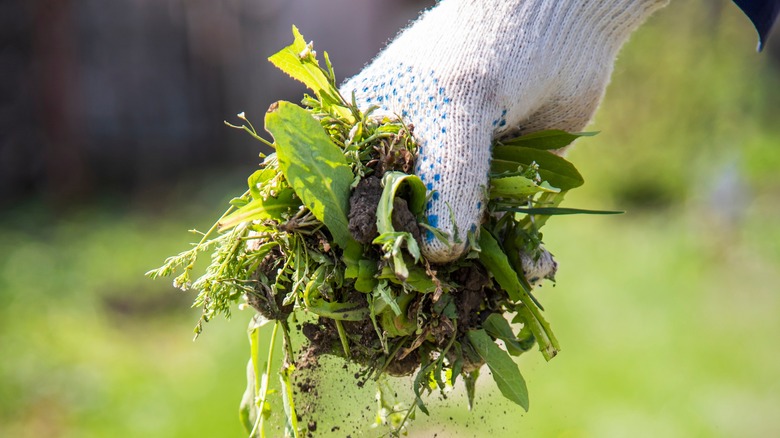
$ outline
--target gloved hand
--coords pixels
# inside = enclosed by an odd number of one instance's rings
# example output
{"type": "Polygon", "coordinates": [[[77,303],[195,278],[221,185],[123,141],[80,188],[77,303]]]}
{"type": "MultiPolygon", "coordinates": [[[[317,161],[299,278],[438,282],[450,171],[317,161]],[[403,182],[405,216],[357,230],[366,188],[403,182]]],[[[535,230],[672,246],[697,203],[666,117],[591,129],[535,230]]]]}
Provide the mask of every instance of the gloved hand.
{"type": "Polygon", "coordinates": [[[465,251],[468,231],[477,232],[485,209],[492,139],[500,137],[549,129],[580,131],[590,120],[604,93],[617,52],[633,31],[652,13],[666,4],[669,0],[443,0],[404,31],[359,74],[346,82],[340,90],[348,100],[353,92],[362,108],[374,105],[411,123],[420,147],[415,172],[434,193],[426,211],[428,223],[450,234],[449,245],[441,242],[428,233],[422,246],[423,254],[433,262],[446,262],[456,259],[465,251]]]}

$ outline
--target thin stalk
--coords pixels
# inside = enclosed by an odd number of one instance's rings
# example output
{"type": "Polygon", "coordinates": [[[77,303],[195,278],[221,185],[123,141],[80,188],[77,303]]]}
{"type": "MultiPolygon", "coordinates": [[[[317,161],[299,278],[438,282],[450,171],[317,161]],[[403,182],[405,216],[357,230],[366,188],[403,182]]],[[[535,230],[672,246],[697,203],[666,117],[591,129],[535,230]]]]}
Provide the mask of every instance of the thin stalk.
{"type": "Polygon", "coordinates": [[[349,359],[351,358],[351,354],[349,344],[345,330],[341,321],[336,319],[334,320],[337,330],[342,346],[346,358],[349,359]]]}
{"type": "Polygon", "coordinates": [[[263,414],[267,400],[270,383],[270,378],[273,360],[273,356],[279,323],[277,322],[274,326],[271,337],[269,349],[267,365],[265,374],[263,376],[263,382],[260,386],[262,393],[257,395],[261,403],[258,406],[258,412],[255,424],[249,436],[253,438],[259,429],[260,433],[260,437],[265,438],[264,425],[264,416],[263,414]]]}

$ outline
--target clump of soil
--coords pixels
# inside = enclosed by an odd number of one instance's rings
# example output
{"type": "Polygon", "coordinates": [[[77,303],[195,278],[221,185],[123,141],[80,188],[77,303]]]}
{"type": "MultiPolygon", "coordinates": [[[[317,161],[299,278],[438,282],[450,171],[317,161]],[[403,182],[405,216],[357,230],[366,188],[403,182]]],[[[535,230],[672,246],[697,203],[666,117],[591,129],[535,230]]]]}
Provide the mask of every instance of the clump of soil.
{"type": "MultiPolygon", "coordinates": [[[[349,229],[353,237],[361,244],[370,244],[378,235],[377,224],[377,207],[383,191],[380,176],[371,175],[362,179],[354,190],[350,198],[349,229]]],[[[392,223],[395,230],[410,232],[419,243],[421,235],[416,218],[409,208],[406,200],[402,198],[395,198],[393,204],[392,223]]]]}

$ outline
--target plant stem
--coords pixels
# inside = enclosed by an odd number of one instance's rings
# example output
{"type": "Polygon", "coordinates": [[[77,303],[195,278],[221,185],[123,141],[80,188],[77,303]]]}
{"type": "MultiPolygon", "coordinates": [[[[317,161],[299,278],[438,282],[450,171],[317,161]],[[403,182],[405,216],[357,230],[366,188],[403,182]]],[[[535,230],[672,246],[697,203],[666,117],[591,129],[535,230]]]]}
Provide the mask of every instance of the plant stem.
{"type": "Polygon", "coordinates": [[[337,330],[345,355],[346,359],[351,359],[351,354],[349,344],[343,325],[341,321],[336,319],[334,320],[337,330]]]}
{"type": "Polygon", "coordinates": [[[263,413],[267,402],[267,398],[270,384],[270,377],[276,340],[279,323],[278,320],[273,329],[270,342],[267,365],[265,374],[262,376],[263,382],[260,387],[262,393],[257,395],[260,402],[258,409],[257,418],[255,424],[249,436],[253,438],[259,429],[261,438],[265,438],[264,425],[264,417],[263,413]]]}

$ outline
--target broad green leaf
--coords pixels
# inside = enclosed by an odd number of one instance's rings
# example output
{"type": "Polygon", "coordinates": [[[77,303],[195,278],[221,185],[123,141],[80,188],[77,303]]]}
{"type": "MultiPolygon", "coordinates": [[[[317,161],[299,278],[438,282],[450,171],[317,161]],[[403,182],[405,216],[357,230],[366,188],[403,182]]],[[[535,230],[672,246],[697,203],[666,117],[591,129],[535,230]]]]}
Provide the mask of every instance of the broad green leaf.
{"type": "Polygon", "coordinates": [[[325,106],[337,105],[340,113],[345,117],[350,117],[349,111],[343,107],[343,103],[339,93],[319,64],[312,46],[306,42],[296,26],[292,26],[294,40],[292,44],[268,58],[270,62],[293,78],[303,83],[317,95],[325,106]]]}
{"type": "Polygon", "coordinates": [[[275,140],[279,165],[287,181],[317,219],[324,223],[333,236],[336,244],[344,249],[353,239],[348,228],[347,211],[353,174],[340,148],[333,144],[319,122],[313,118],[307,110],[291,103],[282,101],[272,106],[266,116],[266,128],[273,136],[275,140]]]}
{"type": "Polygon", "coordinates": [[[491,178],[490,198],[511,197],[525,197],[530,196],[542,191],[547,192],[556,193],[561,190],[538,185],[530,179],[517,175],[512,176],[491,178]]]}
{"type": "Polygon", "coordinates": [[[528,350],[518,339],[506,319],[500,314],[496,313],[492,313],[482,324],[485,331],[494,338],[502,340],[506,346],[508,352],[512,355],[519,355],[528,350]]]}
{"type": "Polygon", "coordinates": [[[527,411],[529,407],[529,403],[527,387],[517,365],[511,358],[507,352],[498,347],[490,337],[485,330],[472,330],[466,333],[469,341],[477,353],[485,362],[488,366],[499,389],[504,396],[522,407],[527,411]]]}
{"type": "Polygon", "coordinates": [[[255,199],[229,215],[219,222],[219,228],[221,232],[242,223],[257,220],[272,220],[283,221],[283,214],[302,205],[300,200],[295,197],[295,193],[292,189],[288,188],[281,191],[276,197],[260,198],[255,199]]]}
{"type": "Polygon", "coordinates": [[[548,151],[525,147],[500,145],[494,147],[491,165],[491,173],[499,174],[508,172],[512,173],[517,172],[518,165],[528,166],[535,162],[540,167],[538,172],[542,180],[563,191],[569,190],[581,186],[585,181],[572,163],[548,151]]]}
{"type": "Polygon", "coordinates": [[[526,289],[522,284],[517,273],[513,268],[506,254],[494,237],[483,227],[480,232],[479,241],[480,250],[479,257],[480,261],[493,276],[502,289],[506,291],[512,301],[517,302],[522,302],[523,306],[518,308],[518,312],[525,323],[529,325],[537,341],[539,348],[546,360],[552,359],[557,353],[560,348],[556,339],[549,325],[543,317],[526,289]]]}
{"type": "Polygon", "coordinates": [[[529,134],[499,142],[499,144],[504,145],[519,146],[543,150],[550,150],[562,148],[567,146],[580,137],[593,136],[597,134],[597,132],[570,133],[560,130],[547,130],[529,134]]]}

